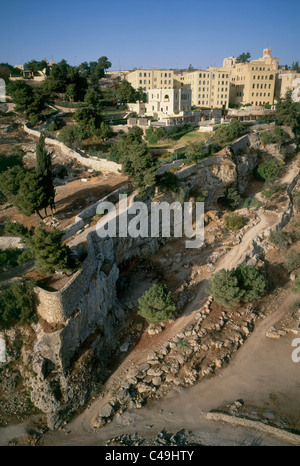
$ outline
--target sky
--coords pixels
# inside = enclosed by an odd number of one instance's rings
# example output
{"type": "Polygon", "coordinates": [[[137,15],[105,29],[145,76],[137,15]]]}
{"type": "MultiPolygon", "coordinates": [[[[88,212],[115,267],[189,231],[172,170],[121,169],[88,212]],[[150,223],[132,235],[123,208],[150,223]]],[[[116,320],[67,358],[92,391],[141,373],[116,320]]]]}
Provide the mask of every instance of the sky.
{"type": "Polygon", "coordinates": [[[273,57],[279,57],[281,66],[300,59],[300,0],[204,0],[153,0],[149,1],[125,0],[67,0],[33,1],[15,0],[8,2],[2,0],[0,10],[0,62],[7,62],[13,65],[22,64],[33,59],[40,60],[53,58],[56,63],[65,58],[70,65],[78,65],[84,61],[95,61],[102,56],[106,56],[112,64],[111,70],[126,70],[134,68],[186,68],[191,64],[196,68],[205,69],[209,66],[222,66],[223,58],[250,51],[252,60],[261,57],[264,48],[273,48],[273,57]]]}

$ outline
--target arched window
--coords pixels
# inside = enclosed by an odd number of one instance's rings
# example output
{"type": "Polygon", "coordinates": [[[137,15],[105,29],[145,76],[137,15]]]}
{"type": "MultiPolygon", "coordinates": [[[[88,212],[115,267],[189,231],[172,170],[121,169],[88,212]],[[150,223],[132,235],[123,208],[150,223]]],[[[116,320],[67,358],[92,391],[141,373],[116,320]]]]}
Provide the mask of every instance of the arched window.
{"type": "Polygon", "coordinates": [[[166,94],[164,97],[164,99],[169,99],[169,95],[166,94]]]}
{"type": "Polygon", "coordinates": [[[274,78],[273,74],[271,74],[269,78],[271,80],[275,79],[274,78]]]}

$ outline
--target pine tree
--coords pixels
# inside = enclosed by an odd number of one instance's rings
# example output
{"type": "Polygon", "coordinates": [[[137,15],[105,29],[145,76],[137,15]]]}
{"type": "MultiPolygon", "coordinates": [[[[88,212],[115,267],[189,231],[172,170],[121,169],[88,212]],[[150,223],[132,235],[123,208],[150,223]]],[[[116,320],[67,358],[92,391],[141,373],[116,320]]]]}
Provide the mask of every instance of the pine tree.
{"type": "Polygon", "coordinates": [[[55,200],[55,189],[53,184],[52,167],[52,158],[53,152],[48,152],[45,147],[45,134],[41,133],[38,143],[36,145],[36,166],[35,170],[37,175],[40,177],[45,194],[45,201],[42,206],[45,210],[45,215],[47,216],[47,208],[49,205],[53,216],[53,210],[55,207],[54,198],[55,200]]]}

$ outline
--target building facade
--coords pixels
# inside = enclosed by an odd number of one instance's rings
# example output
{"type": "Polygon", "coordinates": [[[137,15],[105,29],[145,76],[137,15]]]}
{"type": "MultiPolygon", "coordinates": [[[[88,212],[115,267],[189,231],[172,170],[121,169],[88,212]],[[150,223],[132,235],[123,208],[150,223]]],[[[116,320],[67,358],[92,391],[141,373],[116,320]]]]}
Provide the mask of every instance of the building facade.
{"type": "Polygon", "coordinates": [[[126,75],[126,80],[130,82],[133,88],[137,89],[141,87],[145,92],[151,89],[170,89],[174,88],[174,71],[170,69],[150,69],[146,70],[138,69],[137,70],[130,72],[126,75]]]}
{"type": "Polygon", "coordinates": [[[185,83],[192,91],[192,104],[193,106],[209,108],[227,108],[229,103],[230,74],[230,70],[222,68],[215,68],[211,67],[204,71],[200,70],[196,70],[185,75],[185,83]]]}
{"type": "Polygon", "coordinates": [[[282,70],[276,75],[275,92],[275,96],[281,98],[285,97],[287,91],[292,91],[292,98],[294,102],[300,102],[300,74],[295,71],[291,70],[282,70]]]}
{"type": "Polygon", "coordinates": [[[252,60],[247,63],[236,63],[234,67],[230,69],[230,92],[229,103],[232,104],[237,105],[241,103],[246,103],[255,106],[264,106],[266,103],[271,105],[274,103],[276,75],[278,68],[279,58],[272,58],[272,49],[264,49],[263,53],[263,57],[256,60],[252,60]]]}

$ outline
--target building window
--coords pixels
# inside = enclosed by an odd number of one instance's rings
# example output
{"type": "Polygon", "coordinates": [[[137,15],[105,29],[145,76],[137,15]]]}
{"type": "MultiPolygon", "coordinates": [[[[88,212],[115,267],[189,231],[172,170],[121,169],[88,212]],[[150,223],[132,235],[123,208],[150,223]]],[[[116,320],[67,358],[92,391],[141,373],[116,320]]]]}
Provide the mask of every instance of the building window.
{"type": "Polygon", "coordinates": [[[139,83],[142,84],[142,80],[140,80],[139,83]]]}
{"type": "Polygon", "coordinates": [[[275,77],[271,74],[269,78],[271,80],[275,79],[273,78],[275,77]]]}
{"type": "Polygon", "coordinates": [[[139,76],[142,77],[142,73],[140,71],[139,76]]]}

